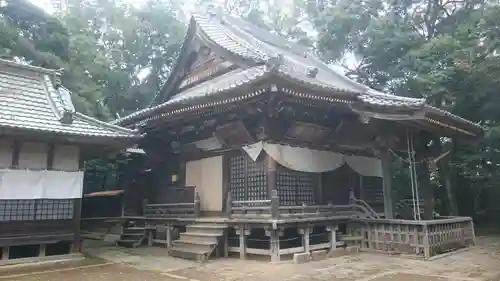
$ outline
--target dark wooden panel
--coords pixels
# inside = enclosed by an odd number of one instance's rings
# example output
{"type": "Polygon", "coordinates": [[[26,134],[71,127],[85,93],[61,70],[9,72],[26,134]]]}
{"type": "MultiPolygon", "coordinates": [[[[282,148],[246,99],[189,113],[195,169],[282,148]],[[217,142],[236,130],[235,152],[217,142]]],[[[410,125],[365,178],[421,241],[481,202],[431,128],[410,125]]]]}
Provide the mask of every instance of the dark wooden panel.
{"type": "Polygon", "coordinates": [[[62,241],[71,241],[74,239],[73,220],[46,220],[44,221],[22,221],[0,222],[0,247],[4,246],[8,246],[28,244],[50,243],[62,241]]]}

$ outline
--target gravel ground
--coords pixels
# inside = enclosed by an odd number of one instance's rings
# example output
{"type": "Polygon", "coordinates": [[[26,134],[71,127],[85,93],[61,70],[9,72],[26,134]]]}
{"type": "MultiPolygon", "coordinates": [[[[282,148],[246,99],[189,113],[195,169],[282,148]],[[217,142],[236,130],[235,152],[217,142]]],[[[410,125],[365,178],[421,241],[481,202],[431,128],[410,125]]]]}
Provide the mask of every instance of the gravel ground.
{"type": "Polygon", "coordinates": [[[346,256],[297,265],[288,261],[276,264],[254,260],[241,260],[233,258],[217,259],[201,264],[169,257],[164,248],[151,248],[123,249],[111,247],[95,247],[87,250],[102,259],[88,259],[84,261],[32,268],[0,270],[0,280],[19,281],[120,281],[236,281],[485,281],[500,281],[500,237],[479,237],[475,248],[457,253],[432,261],[425,261],[363,253],[353,256],[346,256]]]}

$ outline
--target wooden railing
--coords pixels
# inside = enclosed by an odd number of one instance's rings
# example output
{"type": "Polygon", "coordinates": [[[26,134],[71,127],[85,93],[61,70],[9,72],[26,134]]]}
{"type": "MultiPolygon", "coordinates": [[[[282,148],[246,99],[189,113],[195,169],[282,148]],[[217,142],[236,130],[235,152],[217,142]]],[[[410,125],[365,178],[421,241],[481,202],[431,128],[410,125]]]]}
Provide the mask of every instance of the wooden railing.
{"type": "Polygon", "coordinates": [[[150,218],[171,218],[194,217],[200,217],[200,200],[199,196],[197,192],[195,192],[193,202],[181,203],[150,204],[149,205],[147,201],[143,202],[143,216],[150,218]]]}
{"type": "Polygon", "coordinates": [[[413,220],[379,219],[370,219],[362,218],[354,219],[349,225],[348,230],[349,234],[358,237],[362,237],[359,241],[361,249],[394,254],[405,254],[423,258],[429,259],[435,256],[470,246],[475,244],[475,238],[473,222],[470,217],[444,217],[444,218],[433,220],[423,220],[419,221],[413,220]]]}
{"type": "Polygon", "coordinates": [[[270,200],[232,201],[231,195],[228,194],[226,205],[228,216],[234,218],[238,217],[255,218],[271,218],[275,219],[282,218],[298,218],[324,216],[344,216],[370,218],[378,218],[378,216],[374,210],[365,202],[361,200],[357,200],[351,201],[351,204],[345,205],[332,205],[331,203],[326,205],[311,205],[303,204],[299,206],[280,206],[279,202],[279,198],[275,189],[270,200]]]}

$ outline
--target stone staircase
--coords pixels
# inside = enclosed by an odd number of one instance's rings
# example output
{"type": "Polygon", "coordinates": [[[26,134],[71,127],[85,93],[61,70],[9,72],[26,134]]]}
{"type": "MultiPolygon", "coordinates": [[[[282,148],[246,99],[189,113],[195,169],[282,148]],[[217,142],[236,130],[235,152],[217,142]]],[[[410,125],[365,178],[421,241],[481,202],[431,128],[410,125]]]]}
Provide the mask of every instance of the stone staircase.
{"type": "Polygon", "coordinates": [[[180,239],[173,241],[173,247],[169,250],[169,254],[175,257],[193,260],[200,262],[206,261],[213,253],[224,235],[225,230],[227,229],[227,225],[220,223],[196,222],[195,223],[187,226],[186,228],[186,232],[180,234],[180,239]]]}
{"type": "Polygon", "coordinates": [[[123,232],[119,240],[116,242],[118,246],[121,246],[131,248],[135,248],[143,244],[145,240],[146,236],[146,231],[145,227],[141,226],[128,226],[130,227],[125,227],[123,228],[123,232]]]}

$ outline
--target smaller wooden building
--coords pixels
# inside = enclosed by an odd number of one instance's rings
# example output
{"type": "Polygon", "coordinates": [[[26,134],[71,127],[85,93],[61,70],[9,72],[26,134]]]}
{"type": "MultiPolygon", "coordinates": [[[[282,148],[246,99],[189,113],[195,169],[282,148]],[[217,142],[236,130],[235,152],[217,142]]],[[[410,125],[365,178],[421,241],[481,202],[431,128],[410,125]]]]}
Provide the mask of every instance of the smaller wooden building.
{"type": "Polygon", "coordinates": [[[100,121],[75,111],[71,98],[71,93],[60,84],[61,73],[55,70],[34,67],[0,59],[0,255],[2,263],[8,263],[10,259],[66,254],[78,249],[80,230],[80,216],[83,180],[83,162],[94,157],[125,148],[141,137],[134,131],[100,121]]]}

